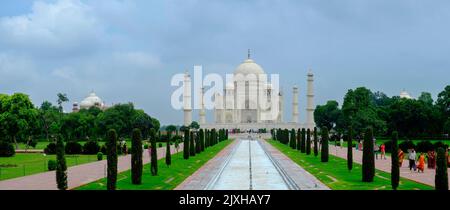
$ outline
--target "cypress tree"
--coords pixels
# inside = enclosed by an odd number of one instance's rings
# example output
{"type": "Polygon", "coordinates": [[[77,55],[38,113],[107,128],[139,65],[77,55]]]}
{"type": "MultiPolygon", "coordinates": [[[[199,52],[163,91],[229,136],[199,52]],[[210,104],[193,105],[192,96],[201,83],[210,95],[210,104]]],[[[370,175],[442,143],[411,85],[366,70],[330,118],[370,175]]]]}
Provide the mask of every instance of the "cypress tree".
{"type": "Polygon", "coordinates": [[[301,131],[299,128],[297,131],[297,137],[296,135],[297,142],[297,144],[296,147],[297,145],[296,149],[299,150],[301,149],[301,131]]]}
{"type": "Polygon", "coordinates": [[[296,142],[295,129],[292,129],[290,133],[291,133],[290,142],[290,146],[292,149],[296,149],[296,142]]]}
{"type": "Polygon", "coordinates": [[[209,146],[209,131],[207,128],[205,131],[205,148],[208,148],[209,146]]]}
{"type": "MultiPolygon", "coordinates": [[[[349,129],[347,137],[347,166],[349,171],[351,171],[353,166],[353,151],[352,146],[353,132],[352,127],[349,127],[349,129]]],[[[396,153],[391,153],[394,154],[396,153]]]]}
{"type": "Polygon", "coordinates": [[[190,141],[190,133],[188,129],[187,128],[184,132],[184,136],[183,151],[183,155],[184,159],[189,159],[189,153],[190,149],[189,151],[190,141]]]}
{"type": "Polygon", "coordinates": [[[307,133],[306,148],[306,154],[309,155],[311,154],[311,130],[309,129],[307,129],[307,133]]]}
{"type": "Polygon", "coordinates": [[[447,162],[444,148],[440,147],[437,150],[436,172],[435,177],[435,189],[438,190],[443,190],[447,191],[448,189],[448,179],[447,166],[447,162]]]}
{"type": "Polygon", "coordinates": [[[200,129],[200,134],[199,132],[200,138],[200,148],[201,152],[203,152],[205,148],[205,143],[204,139],[205,141],[204,135],[205,137],[204,132],[204,130],[202,129],[200,129]]]}
{"type": "Polygon", "coordinates": [[[314,127],[314,154],[317,158],[318,154],[318,140],[317,129],[318,128],[314,127]]]}
{"type": "Polygon", "coordinates": [[[56,159],[57,163],[56,168],[56,176],[57,188],[60,190],[65,190],[68,188],[67,179],[67,168],[65,156],[65,148],[61,135],[57,138],[56,149],[56,159]]]}
{"type": "Polygon", "coordinates": [[[143,166],[142,157],[143,150],[142,148],[141,131],[138,129],[134,129],[132,133],[131,162],[131,168],[132,184],[138,185],[141,184],[142,180],[142,170],[143,166]]]}
{"type": "Polygon", "coordinates": [[[201,151],[200,140],[200,135],[198,132],[195,139],[195,151],[198,155],[201,151]]]}
{"type": "Polygon", "coordinates": [[[373,132],[372,128],[367,128],[365,135],[364,141],[363,150],[362,179],[363,182],[373,182],[374,177],[375,173],[375,164],[374,151],[373,132]]]}
{"type": "Polygon", "coordinates": [[[107,136],[107,141],[108,139],[107,146],[107,190],[115,190],[116,188],[117,174],[117,135],[116,130],[112,129],[108,131],[107,136]]]}
{"type": "Polygon", "coordinates": [[[151,172],[152,176],[156,176],[158,172],[157,159],[157,148],[156,140],[155,131],[152,127],[150,130],[151,152],[151,172]]]}
{"type": "Polygon", "coordinates": [[[226,134],[225,137],[227,141],[229,138],[229,132],[227,128],[226,130],[226,134]]]}
{"type": "Polygon", "coordinates": [[[329,158],[328,141],[329,138],[328,129],[327,127],[323,127],[322,130],[322,138],[321,155],[321,162],[328,162],[329,158]]]}
{"type": "Polygon", "coordinates": [[[391,157],[391,185],[394,190],[396,190],[397,189],[399,185],[400,173],[399,163],[398,150],[398,132],[396,131],[395,130],[392,134],[392,138],[391,157]]]}
{"type": "Polygon", "coordinates": [[[171,154],[170,145],[171,147],[170,142],[170,134],[167,135],[169,135],[167,141],[166,145],[165,162],[168,167],[171,165],[171,154]]]}
{"type": "Polygon", "coordinates": [[[194,139],[194,135],[192,131],[190,134],[190,140],[189,151],[189,155],[191,156],[195,156],[195,148],[194,139]]]}
{"type": "Polygon", "coordinates": [[[306,151],[306,131],[304,127],[301,132],[302,133],[301,136],[302,134],[301,143],[301,153],[305,153],[306,151]]]}

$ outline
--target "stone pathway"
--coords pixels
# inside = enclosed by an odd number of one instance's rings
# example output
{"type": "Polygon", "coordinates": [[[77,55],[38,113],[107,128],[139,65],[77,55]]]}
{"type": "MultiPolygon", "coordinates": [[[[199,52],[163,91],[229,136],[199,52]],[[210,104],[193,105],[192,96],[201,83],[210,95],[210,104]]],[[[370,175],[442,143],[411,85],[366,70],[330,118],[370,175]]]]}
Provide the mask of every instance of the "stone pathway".
{"type": "MultiPolygon", "coordinates": [[[[23,177],[0,181],[0,190],[57,190],[55,170],[54,171],[46,172],[23,177]]],[[[68,188],[72,189],[100,179],[106,177],[106,160],[89,163],[75,166],[68,168],[68,188]]],[[[126,156],[120,156],[118,160],[118,173],[131,169],[131,154],[126,156]]],[[[158,159],[165,158],[166,147],[157,148],[158,159]]],[[[150,161],[148,150],[144,150],[143,159],[144,164],[149,163],[150,161]]],[[[174,146],[171,146],[171,152],[172,154],[176,153],[174,146]]],[[[183,148],[183,144],[180,144],[179,148],[179,152],[181,152],[183,148]]]]}
{"type": "MultiPolygon", "coordinates": [[[[405,159],[401,168],[400,169],[400,176],[417,182],[432,186],[434,187],[435,183],[435,169],[429,169],[425,166],[424,173],[420,173],[409,170],[408,162],[409,161],[405,159]]],[[[388,156],[386,156],[386,160],[379,157],[379,159],[375,161],[375,165],[377,169],[390,173],[391,173],[391,158],[388,156]]],[[[336,146],[329,144],[329,154],[346,159],[347,159],[347,147],[342,147],[336,146]]],[[[357,163],[362,164],[362,151],[356,150],[353,147],[353,161],[357,163]]],[[[450,170],[447,171],[450,173],[450,170]]]]}
{"type": "Polygon", "coordinates": [[[322,190],[329,189],[312,175],[307,172],[286,156],[265,141],[263,140],[254,140],[250,141],[244,138],[241,138],[230,145],[222,151],[214,158],[209,161],[201,168],[176,188],[176,190],[203,190],[207,189],[224,190],[246,190],[244,189],[267,190],[297,189],[306,190],[322,190]]]}

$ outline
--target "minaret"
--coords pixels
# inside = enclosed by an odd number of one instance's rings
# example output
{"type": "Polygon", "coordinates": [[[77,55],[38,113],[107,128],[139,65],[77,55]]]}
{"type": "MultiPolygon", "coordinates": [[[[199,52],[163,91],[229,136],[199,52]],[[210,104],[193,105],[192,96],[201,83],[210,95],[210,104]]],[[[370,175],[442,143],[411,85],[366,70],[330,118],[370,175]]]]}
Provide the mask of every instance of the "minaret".
{"type": "Polygon", "coordinates": [[[315,127],[314,112],[315,108],[314,107],[314,98],[313,83],[314,79],[313,76],[314,76],[311,70],[310,69],[307,75],[307,105],[306,112],[307,110],[306,117],[306,124],[305,126],[310,129],[312,129],[315,127]]]}
{"type": "Polygon", "coordinates": [[[204,101],[204,87],[202,87],[200,91],[200,100],[201,100],[200,102],[201,108],[199,112],[199,123],[202,124],[206,124],[205,110],[204,101]]]}
{"type": "Polygon", "coordinates": [[[183,99],[184,107],[184,124],[185,126],[189,126],[191,124],[192,120],[192,115],[191,96],[191,79],[189,74],[186,70],[184,77],[184,94],[183,99]]]}
{"type": "Polygon", "coordinates": [[[299,114],[298,109],[298,103],[299,105],[298,96],[298,92],[299,94],[298,88],[299,87],[295,86],[293,88],[293,105],[292,118],[292,122],[294,123],[298,123],[299,114]]]}

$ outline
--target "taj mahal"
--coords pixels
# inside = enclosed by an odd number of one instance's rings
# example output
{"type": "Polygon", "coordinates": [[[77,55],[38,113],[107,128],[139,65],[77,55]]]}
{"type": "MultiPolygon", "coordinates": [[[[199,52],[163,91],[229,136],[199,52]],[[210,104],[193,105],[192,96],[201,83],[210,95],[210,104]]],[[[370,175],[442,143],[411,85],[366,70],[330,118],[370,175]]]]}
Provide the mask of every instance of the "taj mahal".
{"type": "MultiPolygon", "coordinates": [[[[222,91],[214,93],[214,110],[212,110],[214,118],[214,122],[206,122],[206,111],[204,103],[204,87],[200,88],[200,108],[198,112],[198,122],[202,128],[210,129],[214,128],[219,129],[223,128],[228,129],[250,130],[280,128],[285,129],[294,129],[307,128],[312,129],[315,127],[314,114],[314,92],[313,88],[314,76],[310,69],[307,74],[306,103],[305,111],[306,117],[306,122],[302,123],[299,122],[299,88],[296,86],[292,87],[292,119],[286,121],[283,117],[284,109],[284,96],[283,91],[274,88],[272,83],[260,79],[260,76],[266,74],[263,68],[252,59],[249,51],[248,56],[235,70],[233,74],[233,82],[228,82],[222,91]],[[266,99],[264,108],[260,106],[262,95],[266,99]],[[263,116],[268,113],[275,113],[275,116],[268,118],[263,116]],[[277,94],[277,100],[272,100],[272,94],[277,94]]],[[[184,75],[185,88],[183,98],[184,124],[186,126],[190,125],[192,121],[192,112],[190,87],[191,83],[191,76],[187,71],[184,75]]]]}

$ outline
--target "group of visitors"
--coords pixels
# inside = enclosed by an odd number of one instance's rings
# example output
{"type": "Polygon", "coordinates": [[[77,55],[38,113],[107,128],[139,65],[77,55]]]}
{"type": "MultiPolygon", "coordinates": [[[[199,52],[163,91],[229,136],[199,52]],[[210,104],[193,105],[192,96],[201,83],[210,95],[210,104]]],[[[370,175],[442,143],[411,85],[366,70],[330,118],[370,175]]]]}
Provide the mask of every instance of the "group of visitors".
{"type": "MultiPolygon", "coordinates": [[[[424,173],[425,167],[425,160],[427,163],[427,168],[430,169],[435,169],[436,167],[436,153],[434,150],[430,151],[428,151],[426,156],[422,151],[417,158],[417,152],[412,148],[408,150],[408,154],[409,168],[411,172],[412,170],[424,173]]],[[[404,152],[400,149],[398,149],[399,165],[401,168],[404,158],[404,152]]],[[[445,152],[447,163],[447,165],[450,166],[450,158],[448,154],[448,149],[446,149],[446,154],[445,152]]]]}

